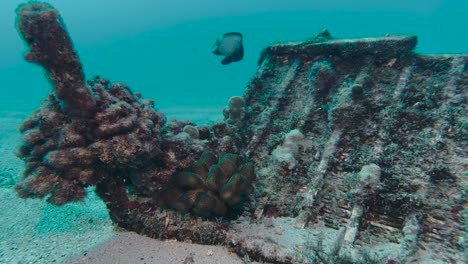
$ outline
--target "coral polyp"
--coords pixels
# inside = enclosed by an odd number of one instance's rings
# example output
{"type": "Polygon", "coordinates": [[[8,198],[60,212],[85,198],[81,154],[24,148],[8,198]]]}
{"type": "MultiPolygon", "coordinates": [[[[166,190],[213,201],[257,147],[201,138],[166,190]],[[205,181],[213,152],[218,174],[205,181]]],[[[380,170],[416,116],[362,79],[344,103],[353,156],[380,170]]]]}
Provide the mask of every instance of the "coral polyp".
{"type": "Polygon", "coordinates": [[[241,156],[234,154],[223,152],[219,154],[219,159],[212,151],[204,151],[199,160],[195,162],[190,171],[185,171],[178,173],[175,177],[176,190],[172,189],[165,196],[167,205],[181,212],[190,212],[196,215],[205,216],[220,216],[225,215],[237,209],[253,190],[252,184],[255,179],[255,174],[253,164],[248,162],[244,162],[241,156]]]}

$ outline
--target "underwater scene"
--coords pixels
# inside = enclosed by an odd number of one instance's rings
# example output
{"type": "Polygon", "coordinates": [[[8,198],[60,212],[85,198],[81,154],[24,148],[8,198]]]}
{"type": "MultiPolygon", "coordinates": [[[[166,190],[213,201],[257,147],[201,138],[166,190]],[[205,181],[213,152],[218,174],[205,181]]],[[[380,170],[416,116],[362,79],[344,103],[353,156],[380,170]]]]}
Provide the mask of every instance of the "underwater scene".
{"type": "Polygon", "coordinates": [[[0,263],[147,263],[383,263],[466,263],[468,198],[468,1],[449,0],[315,1],[298,0],[252,1],[177,0],[167,1],[127,0],[37,1],[0,0],[0,200],[0,263]]]}

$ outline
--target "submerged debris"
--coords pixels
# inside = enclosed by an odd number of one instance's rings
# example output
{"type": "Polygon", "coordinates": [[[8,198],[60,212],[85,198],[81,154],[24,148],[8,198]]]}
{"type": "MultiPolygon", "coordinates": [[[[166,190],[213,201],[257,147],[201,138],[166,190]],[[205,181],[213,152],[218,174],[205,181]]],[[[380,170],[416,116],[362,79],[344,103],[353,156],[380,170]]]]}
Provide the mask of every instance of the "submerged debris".
{"type": "Polygon", "coordinates": [[[461,262],[465,245],[466,227],[462,220],[466,214],[465,203],[467,140],[466,110],[468,85],[467,55],[422,56],[413,52],[417,39],[413,36],[397,36],[336,41],[325,31],[315,38],[306,42],[272,45],[262,52],[257,74],[242,97],[233,97],[224,111],[225,121],[200,127],[192,122],[173,120],[166,124],[163,114],[153,109],[153,103],[132,92],[126,85],[96,78],[85,84],[81,66],[57,11],[48,4],[33,2],[18,9],[18,29],[32,50],[26,58],[43,66],[54,85],[54,90],[39,108],[22,124],[23,142],[17,155],[26,161],[25,175],[16,187],[20,197],[47,197],[48,201],[59,205],[84,198],[86,186],[95,185],[97,193],[105,201],[112,219],[120,226],[157,238],[174,238],[198,243],[227,245],[247,259],[279,263],[338,262],[354,263],[461,262]],[[48,28],[50,34],[40,35],[36,28],[48,28]],[[60,56],[50,50],[63,51],[60,56]]]}

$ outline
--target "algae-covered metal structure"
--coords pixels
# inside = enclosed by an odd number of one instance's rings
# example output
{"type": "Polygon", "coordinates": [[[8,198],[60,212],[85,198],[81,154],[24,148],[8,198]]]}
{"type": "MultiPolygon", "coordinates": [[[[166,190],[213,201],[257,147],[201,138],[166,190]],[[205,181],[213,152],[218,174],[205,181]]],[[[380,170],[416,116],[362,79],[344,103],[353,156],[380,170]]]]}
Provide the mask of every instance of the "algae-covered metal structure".
{"type": "Polygon", "coordinates": [[[418,40],[414,35],[344,40],[333,39],[326,29],[305,42],[276,44],[265,48],[260,56],[258,71],[251,80],[244,95],[232,97],[223,112],[225,119],[212,125],[198,125],[189,121],[165,121],[164,114],[153,108],[153,103],[123,84],[98,78],[85,82],[80,64],[58,12],[49,4],[35,2],[18,8],[18,29],[31,50],[25,59],[43,66],[55,87],[41,107],[28,118],[20,129],[24,136],[17,155],[26,161],[26,172],[15,188],[22,198],[41,198],[58,205],[83,199],[87,186],[95,186],[98,194],[106,203],[111,217],[119,226],[159,239],[173,238],[204,244],[221,244],[252,260],[278,263],[462,263],[466,246],[467,134],[468,55],[421,55],[413,52],[418,40]],[[44,28],[50,29],[46,35],[41,33],[44,28]]]}

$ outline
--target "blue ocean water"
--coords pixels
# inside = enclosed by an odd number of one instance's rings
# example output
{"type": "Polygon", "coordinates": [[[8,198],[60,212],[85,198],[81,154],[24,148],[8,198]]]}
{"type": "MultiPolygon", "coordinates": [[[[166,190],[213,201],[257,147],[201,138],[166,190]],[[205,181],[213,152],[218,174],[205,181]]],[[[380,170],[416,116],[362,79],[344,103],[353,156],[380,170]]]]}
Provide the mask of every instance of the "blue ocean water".
{"type": "MultiPolygon", "coordinates": [[[[383,36],[387,34],[414,34],[419,36],[418,53],[468,53],[468,20],[466,16],[468,0],[353,0],[249,0],[225,1],[203,0],[82,0],[78,1],[46,0],[57,8],[61,13],[83,64],[87,78],[98,75],[116,82],[124,82],[147,98],[155,99],[157,108],[176,116],[187,117],[187,113],[196,112],[210,120],[214,112],[221,118],[221,111],[231,96],[243,94],[246,84],[255,73],[260,52],[265,46],[278,41],[299,41],[310,37],[327,27],[335,38],[350,38],[383,36]],[[242,61],[224,66],[220,63],[222,58],[211,54],[211,48],[218,36],[231,31],[241,32],[244,36],[245,57],[242,61]]],[[[24,163],[11,154],[21,139],[17,129],[24,114],[33,111],[47,95],[51,88],[44,75],[43,69],[24,61],[23,54],[26,49],[15,29],[15,8],[26,0],[0,0],[0,196],[4,206],[0,208],[0,263],[47,263],[64,258],[66,254],[79,252],[108,238],[113,230],[104,203],[94,195],[81,204],[71,204],[58,208],[39,200],[20,200],[10,187],[24,168],[24,163]]]]}
{"type": "MultiPolygon", "coordinates": [[[[354,1],[340,0],[317,1],[291,0],[222,1],[206,0],[183,0],[161,1],[137,0],[95,1],[89,0],[71,1],[47,0],[61,12],[83,64],[87,78],[98,75],[111,80],[127,83],[133,90],[141,92],[144,97],[154,99],[158,109],[181,108],[221,109],[231,95],[242,95],[250,77],[255,73],[258,58],[262,48],[276,41],[298,41],[312,36],[327,27],[335,38],[348,38],[378,36],[389,34],[415,34],[419,36],[418,53],[468,53],[468,21],[465,17],[468,6],[468,1],[456,0],[387,0],[381,1],[359,0],[354,1]],[[243,61],[225,66],[220,64],[221,57],[214,56],[210,50],[218,35],[232,31],[243,32],[245,55],[243,61]]],[[[1,0],[0,5],[0,93],[0,111],[30,111],[37,107],[46,96],[50,88],[41,68],[24,61],[22,57],[25,48],[14,28],[16,5],[27,1],[15,0],[1,0]]]]}

